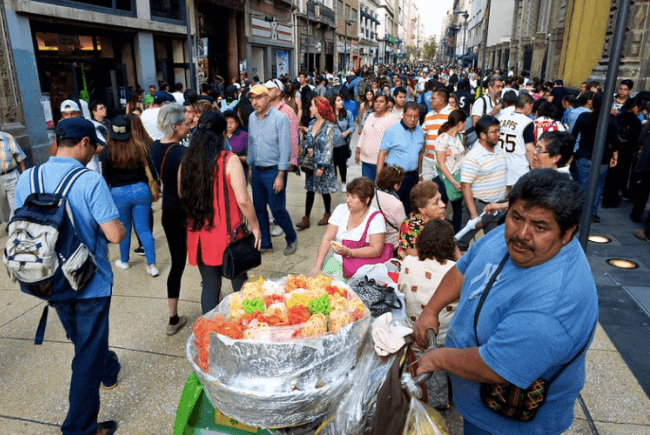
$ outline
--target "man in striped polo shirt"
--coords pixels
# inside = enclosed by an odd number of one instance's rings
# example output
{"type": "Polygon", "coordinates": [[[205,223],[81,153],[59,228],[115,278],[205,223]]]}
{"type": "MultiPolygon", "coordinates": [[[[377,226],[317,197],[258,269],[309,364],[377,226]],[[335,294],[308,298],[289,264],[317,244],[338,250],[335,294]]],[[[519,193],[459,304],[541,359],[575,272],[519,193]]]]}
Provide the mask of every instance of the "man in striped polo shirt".
{"type": "Polygon", "coordinates": [[[446,204],[446,197],[444,185],[439,179],[437,175],[435,160],[435,141],[438,135],[438,131],[442,125],[448,120],[449,114],[453,111],[452,107],[448,105],[449,96],[449,92],[445,89],[438,88],[432,92],[431,100],[431,111],[426,115],[423,126],[425,137],[425,151],[421,158],[422,180],[430,180],[438,178],[437,182],[440,188],[440,191],[443,196],[443,200],[446,204]]]}
{"type": "MultiPolygon", "coordinates": [[[[464,198],[463,217],[464,226],[469,219],[477,218],[488,204],[500,202],[506,200],[506,157],[503,149],[495,146],[499,143],[500,129],[499,121],[491,115],[487,115],[480,118],[475,126],[478,140],[466,155],[461,168],[461,184],[464,198]]],[[[466,251],[471,240],[479,229],[483,228],[485,234],[498,226],[498,220],[492,219],[485,223],[480,222],[475,230],[471,231],[458,241],[458,246],[461,251],[466,251]]]]}

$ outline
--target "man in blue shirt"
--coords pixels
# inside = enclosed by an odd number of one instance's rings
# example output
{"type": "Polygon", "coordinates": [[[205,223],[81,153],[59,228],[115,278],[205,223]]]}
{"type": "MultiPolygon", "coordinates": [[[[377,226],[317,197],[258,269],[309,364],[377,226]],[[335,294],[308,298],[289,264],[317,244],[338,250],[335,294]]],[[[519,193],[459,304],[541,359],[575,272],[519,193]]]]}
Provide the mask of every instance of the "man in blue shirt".
{"type": "Polygon", "coordinates": [[[424,148],[424,133],[419,124],[420,107],[416,102],[407,102],[404,107],[404,113],[401,121],[386,130],[380,144],[380,149],[377,162],[377,175],[386,164],[401,167],[405,172],[404,179],[397,193],[405,208],[407,217],[411,211],[410,190],[418,183],[420,170],[420,156],[424,148]]]}
{"type": "Polygon", "coordinates": [[[511,191],[505,226],[499,227],[476,242],[445,276],[415,325],[416,340],[420,346],[425,345],[427,329],[439,330],[438,314],[450,303],[461,298],[446,338],[446,347],[428,352],[420,359],[419,373],[443,369],[451,375],[454,402],[463,416],[466,435],[497,433],[506,435],[533,434],[559,434],[571,427],[575,401],[585,382],[585,350],[598,318],[598,297],[589,265],[581,246],[575,238],[583,205],[580,186],[567,175],[551,169],[540,169],[529,172],[520,178],[511,191]],[[526,390],[539,378],[548,380],[557,376],[534,420],[521,422],[496,414],[484,405],[480,397],[481,383],[509,383],[526,390]],[[503,261],[503,267],[484,299],[482,297],[488,282],[503,261]],[[479,308],[478,319],[475,325],[475,315],[479,308]]]}
{"type": "Polygon", "coordinates": [[[290,135],[290,124],[288,118],[281,112],[271,106],[268,89],[262,85],[256,85],[251,88],[247,95],[251,102],[255,111],[249,119],[249,142],[247,156],[247,161],[249,165],[249,178],[251,185],[255,210],[260,226],[262,238],[261,252],[272,252],[273,248],[271,240],[267,204],[270,208],[276,223],[284,230],[287,245],[284,251],[284,255],[290,255],[295,253],[297,248],[297,235],[286,207],[286,191],[287,171],[290,165],[291,146],[290,135]]]}
{"type": "MultiPolygon", "coordinates": [[[[75,348],[70,385],[68,414],[61,428],[63,434],[93,434],[110,435],[118,428],[115,421],[96,423],[100,405],[99,387],[102,382],[107,389],[117,385],[117,377],[120,367],[116,354],[108,349],[109,323],[109,312],[113,281],[113,275],[109,259],[108,242],[117,244],[125,238],[126,230],[119,220],[119,214],[107,185],[100,173],[90,171],[81,175],[69,190],[68,198],[74,217],[77,235],[88,247],[94,256],[98,268],[90,282],[81,290],[75,299],[51,304],[55,308],[68,337],[73,343],[75,348]]],[[[85,166],[95,153],[98,144],[105,145],[98,138],[93,123],[83,118],[70,118],[59,122],[56,132],[56,154],[43,165],[43,179],[46,192],[53,192],[61,180],[72,168],[85,166]]],[[[33,168],[21,174],[16,191],[16,207],[21,207],[30,192],[30,175],[33,168]]]]}

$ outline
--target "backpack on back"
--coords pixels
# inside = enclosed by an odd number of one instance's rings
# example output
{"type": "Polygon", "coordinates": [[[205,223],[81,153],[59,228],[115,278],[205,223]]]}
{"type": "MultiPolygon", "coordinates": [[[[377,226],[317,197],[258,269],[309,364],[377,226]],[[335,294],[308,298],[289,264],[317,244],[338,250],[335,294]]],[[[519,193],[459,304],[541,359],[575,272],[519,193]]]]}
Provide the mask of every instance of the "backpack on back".
{"type": "MultiPolygon", "coordinates": [[[[42,166],[37,166],[31,170],[30,179],[31,194],[27,197],[22,207],[17,209],[8,226],[9,235],[3,255],[3,261],[12,280],[19,282],[22,291],[50,302],[61,302],[75,298],[84,287],[93,277],[97,269],[96,263],[89,249],[79,238],[76,233],[74,218],[67,196],[74,182],[85,172],[90,171],[85,168],[74,168],[65,175],[53,193],[45,193],[42,175],[42,166]]],[[[38,328],[35,343],[41,345],[48,311],[46,306],[38,328]]]]}

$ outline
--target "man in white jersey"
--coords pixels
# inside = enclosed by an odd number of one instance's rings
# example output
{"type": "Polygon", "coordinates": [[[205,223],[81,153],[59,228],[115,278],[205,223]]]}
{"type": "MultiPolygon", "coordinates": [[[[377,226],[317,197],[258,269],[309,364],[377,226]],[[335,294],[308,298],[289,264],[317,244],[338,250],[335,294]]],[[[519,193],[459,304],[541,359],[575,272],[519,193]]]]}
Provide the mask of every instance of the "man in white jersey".
{"type": "Polygon", "coordinates": [[[533,103],[533,98],[528,94],[525,93],[518,96],[514,111],[500,119],[500,137],[498,147],[504,150],[506,155],[507,168],[506,177],[506,185],[509,187],[513,186],[520,177],[529,171],[533,156],[534,148],[534,121],[528,116],[532,113],[533,103]]]}

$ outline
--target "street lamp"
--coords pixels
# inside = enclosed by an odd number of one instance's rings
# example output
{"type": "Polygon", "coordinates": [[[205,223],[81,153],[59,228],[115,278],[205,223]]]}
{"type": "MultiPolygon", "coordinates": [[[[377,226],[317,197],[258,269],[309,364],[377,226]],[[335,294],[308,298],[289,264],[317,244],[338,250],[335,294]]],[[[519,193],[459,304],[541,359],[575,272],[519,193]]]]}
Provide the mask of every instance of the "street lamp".
{"type": "Polygon", "coordinates": [[[345,36],[344,63],[344,71],[348,72],[347,71],[348,62],[347,43],[347,34],[348,26],[353,24],[356,23],[356,19],[348,19],[350,20],[345,20],[345,36]]]}
{"type": "Polygon", "coordinates": [[[454,10],[453,13],[455,15],[459,15],[463,16],[464,20],[464,31],[463,46],[461,47],[463,51],[463,55],[467,55],[467,43],[466,39],[467,31],[467,22],[469,15],[467,11],[465,10],[454,10]]]}
{"type": "Polygon", "coordinates": [[[310,45],[310,40],[309,35],[310,27],[309,8],[310,4],[314,6],[319,6],[323,4],[321,1],[313,0],[308,0],[306,4],[307,12],[306,10],[307,33],[306,39],[307,43],[307,47],[306,51],[307,57],[306,65],[308,77],[310,73],[310,51],[309,53],[310,45]]]}

